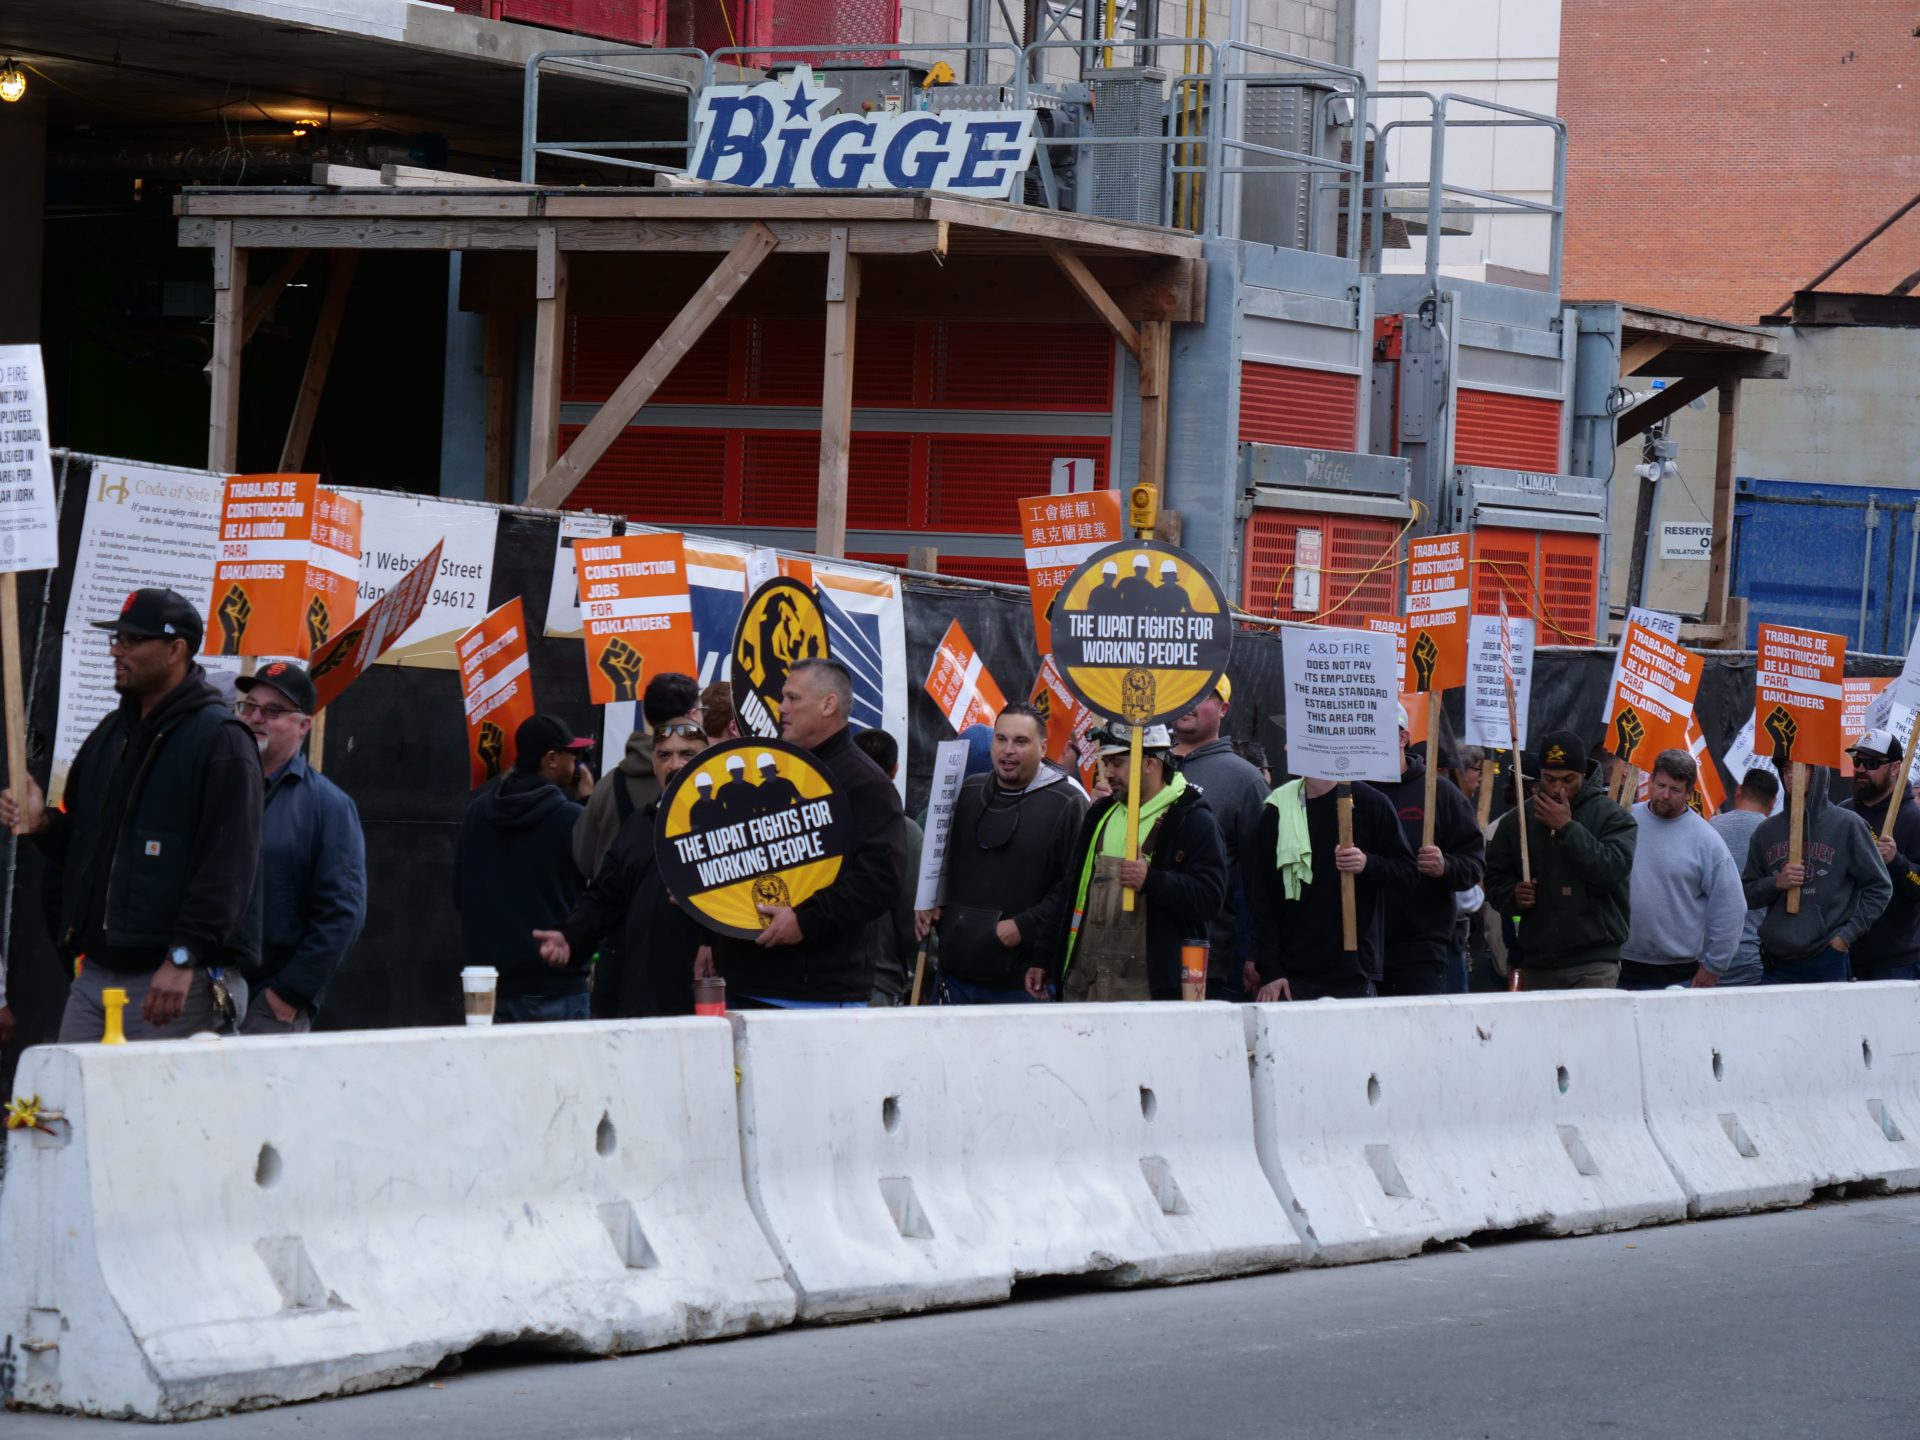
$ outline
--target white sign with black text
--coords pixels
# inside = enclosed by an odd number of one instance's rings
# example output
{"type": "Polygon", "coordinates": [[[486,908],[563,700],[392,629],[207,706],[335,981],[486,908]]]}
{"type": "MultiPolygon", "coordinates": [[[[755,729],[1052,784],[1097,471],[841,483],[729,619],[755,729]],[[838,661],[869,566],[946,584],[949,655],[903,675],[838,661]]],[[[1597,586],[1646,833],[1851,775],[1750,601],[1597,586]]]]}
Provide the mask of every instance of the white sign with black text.
{"type": "Polygon", "coordinates": [[[1710,523],[1662,522],[1660,526],[1659,559],[1690,562],[1704,562],[1710,559],[1712,543],[1712,527],[1710,523]]]}
{"type": "Polygon", "coordinates": [[[916,910],[931,909],[943,903],[945,887],[944,863],[949,847],[953,817],[958,794],[965,777],[965,770],[970,744],[964,738],[937,743],[927,818],[914,904],[916,910]]]}
{"type": "Polygon", "coordinates": [[[0,345],[0,572],[57,569],[59,563],[56,504],[48,444],[48,407],[40,345],[34,344],[0,345]]]}
{"type": "Polygon", "coordinates": [[[1283,632],[1287,733],[1286,769],[1295,775],[1330,780],[1399,780],[1402,760],[1398,737],[1399,657],[1395,635],[1354,630],[1290,628],[1283,632]]]}
{"type": "Polygon", "coordinates": [[[1534,623],[1531,619],[1476,615],[1469,620],[1464,736],[1466,744],[1501,750],[1524,750],[1527,744],[1528,712],[1535,641],[1534,623]],[[1514,715],[1519,735],[1510,735],[1506,676],[1510,665],[1512,674],[1514,715]],[[1503,646],[1502,625],[1510,627],[1503,646]]]}

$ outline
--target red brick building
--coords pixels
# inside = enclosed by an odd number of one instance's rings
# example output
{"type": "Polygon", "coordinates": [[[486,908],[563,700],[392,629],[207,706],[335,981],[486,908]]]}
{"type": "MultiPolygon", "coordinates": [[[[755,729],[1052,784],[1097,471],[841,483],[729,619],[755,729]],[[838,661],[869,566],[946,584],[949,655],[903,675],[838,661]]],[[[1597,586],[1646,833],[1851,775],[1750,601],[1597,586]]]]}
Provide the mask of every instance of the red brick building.
{"type": "MultiPolygon", "coordinates": [[[[1920,190],[1920,7],[1908,0],[1854,0],[1847,4],[1810,4],[1803,0],[1733,0],[1686,6],[1648,0],[1562,0],[1559,112],[1570,125],[1566,294],[1630,296],[1637,302],[1746,324],[1771,311],[1920,190]]],[[[1920,268],[1920,209],[1913,211],[1822,288],[1884,292],[1920,268]]]]}

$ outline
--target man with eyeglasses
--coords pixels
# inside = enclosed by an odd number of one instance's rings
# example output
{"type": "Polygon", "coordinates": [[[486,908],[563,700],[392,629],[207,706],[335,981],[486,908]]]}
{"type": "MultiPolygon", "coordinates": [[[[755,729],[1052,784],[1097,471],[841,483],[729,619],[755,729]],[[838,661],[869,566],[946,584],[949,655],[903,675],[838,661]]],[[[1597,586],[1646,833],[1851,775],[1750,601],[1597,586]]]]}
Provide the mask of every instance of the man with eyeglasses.
{"type": "Polygon", "coordinates": [[[104,1030],[103,990],[125,990],[124,1030],[129,1040],[182,1037],[217,1024],[212,971],[255,968],[260,959],[262,920],[261,855],[263,776],[259,746],[193,658],[204,636],[203,620],[187,600],[169,589],[147,588],[129,593],[117,618],[91,623],[108,632],[115,688],[121,702],[92,730],[69,771],[62,809],[48,810],[41,787],[28,775],[22,795],[0,790],[0,825],[23,821],[57,871],[51,878],[58,918],[54,943],[65,962],[79,965],[58,1033],[61,1043],[98,1041],[104,1030]]]}
{"type": "Polygon", "coordinates": [[[1848,957],[1854,980],[1920,980],[1920,809],[1902,775],[1905,759],[1903,743],[1889,729],[1868,730],[1851,748],[1853,796],[1840,807],[1857,813],[1869,827],[1892,884],[1892,898],[1871,926],[1855,941],[1848,957]],[[1882,836],[1887,809],[1900,796],[1891,836],[1882,836]]]}
{"type": "Polygon", "coordinates": [[[319,701],[310,677],[300,665],[275,660],[234,682],[241,695],[234,708],[257,740],[266,777],[262,865],[266,900],[261,964],[243,972],[251,996],[241,1026],[242,1034],[285,1034],[308,1032],[328,984],[361,933],[367,907],[364,838],[353,801],[310,764],[302,751],[319,701]]]}
{"type": "Polygon", "coordinates": [[[945,904],[916,914],[916,929],[922,938],[937,927],[941,1004],[1012,1004],[1049,999],[1045,968],[1067,903],[1059,878],[1066,873],[1089,803],[1064,771],[1043,765],[1047,724],[1032,705],[1019,701],[1004,708],[994,722],[991,771],[968,778],[956,798],[945,860],[945,904]]]}

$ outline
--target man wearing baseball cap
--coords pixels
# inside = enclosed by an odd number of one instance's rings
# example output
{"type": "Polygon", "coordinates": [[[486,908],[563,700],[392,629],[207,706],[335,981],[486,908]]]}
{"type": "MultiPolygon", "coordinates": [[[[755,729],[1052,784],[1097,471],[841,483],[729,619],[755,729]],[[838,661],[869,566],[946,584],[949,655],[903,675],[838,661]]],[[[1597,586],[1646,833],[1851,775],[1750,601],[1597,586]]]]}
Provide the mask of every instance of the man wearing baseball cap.
{"type": "Polygon", "coordinates": [[[1227,891],[1226,857],[1219,826],[1200,791],[1179,772],[1171,755],[1172,738],[1166,725],[1147,725],[1142,734],[1138,859],[1125,859],[1126,802],[1130,780],[1130,726],[1112,721],[1100,741],[1101,768],[1112,793],[1095,802],[1083,821],[1062,882],[1065,894],[1059,913],[1071,917],[1052,946],[1053,964],[1029,971],[1028,990],[1038,998],[1048,983],[1059,981],[1064,1001],[1180,1000],[1183,942],[1206,937],[1227,891]],[[1134,909],[1124,909],[1122,891],[1135,892],[1134,909]]]}
{"type": "Polygon", "coordinates": [[[309,1029],[327,986],[360,934],[367,908],[364,839],[354,802],[337,786],[309,764],[303,748],[319,702],[307,670],[289,661],[272,661],[234,682],[241,695],[234,708],[258,742],[266,779],[262,864],[266,899],[261,963],[243,972],[250,994],[240,1031],[246,1034],[300,1033],[309,1029]]]}
{"type": "Polygon", "coordinates": [[[594,745],[556,715],[535,714],[516,728],[514,769],[484,787],[470,805],[459,840],[454,877],[454,901],[461,914],[465,965],[498,971],[496,1020],[504,1023],[588,1019],[591,953],[543,958],[535,931],[572,912],[586,885],[572,857],[571,835],[594,781],[582,758],[594,745]]]}
{"type": "Polygon", "coordinates": [[[214,970],[253,968],[259,961],[262,923],[261,854],[263,778],[259,747],[193,658],[204,636],[202,618],[182,596],[164,588],[130,592],[115,619],[91,622],[106,632],[119,704],[92,730],[68,772],[62,809],[48,810],[40,786],[27,776],[23,794],[0,792],[0,825],[21,819],[57,868],[55,945],[65,961],[79,966],[58,1032],[61,1043],[99,1041],[104,1030],[103,990],[117,987],[128,994],[123,1023],[129,1040],[179,1037],[215,1027],[214,970]]]}
{"type": "Polygon", "coordinates": [[[1525,817],[1510,809],[1499,822],[1487,848],[1486,898],[1500,916],[1519,916],[1517,935],[1525,956],[1523,988],[1533,991],[1615,987],[1619,979],[1622,947],[1629,933],[1631,874],[1638,833],[1632,814],[1607,798],[1597,763],[1589,760],[1586,744],[1573,731],[1561,729],[1543,735],[1534,759],[1538,778],[1532,784],[1525,817]],[[1519,837],[1521,824],[1527,827],[1531,880],[1522,880],[1519,837]]]}
{"type": "Polygon", "coordinates": [[[1920,979],[1920,840],[1920,810],[1903,778],[1905,756],[1902,741],[1886,728],[1867,731],[1851,748],[1853,795],[1841,807],[1859,815],[1868,825],[1892,882],[1892,898],[1877,920],[1853,945],[1849,957],[1854,980],[1920,979]],[[1891,836],[1883,836],[1885,816],[1896,795],[1901,797],[1891,836]]]}

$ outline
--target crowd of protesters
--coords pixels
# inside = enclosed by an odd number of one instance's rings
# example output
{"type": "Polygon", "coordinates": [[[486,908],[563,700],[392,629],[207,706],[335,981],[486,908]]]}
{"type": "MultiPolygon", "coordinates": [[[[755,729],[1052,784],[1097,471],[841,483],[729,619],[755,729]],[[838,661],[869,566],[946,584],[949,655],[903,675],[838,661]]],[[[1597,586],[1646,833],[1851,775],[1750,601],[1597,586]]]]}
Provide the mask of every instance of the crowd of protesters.
{"type": "MultiPolygon", "coordinates": [[[[1570,729],[1549,730],[1523,761],[1526,802],[1479,820],[1480,755],[1462,752],[1432,781],[1402,713],[1400,778],[1375,784],[1275,779],[1264,751],[1229,739],[1230,680],[1168,725],[1143,726],[1136,773],[1129,727],[1111,722],[1092,731],[1093,784],[1046,755],[1046,717],[1020,702],[968,733],[969,760],[946,839],[940,905],[914,909],[924,836],[899,799],[900,742],[880,730],[852,731],[852,679],[833,659],[795,663],[779,698],[783,739],[809,752],[848,806],[852,844],[832,884],[791,905],[769,904],[754,939],[703,930],[667,893],[653,849],[664,788],[710,746],[738,735],[727,689],[664,673],[647,684],[639,727],[614,770],[596,785],[587,740],[558,718],[538,714],[517,727],[510,770],[477,792],[463,826],[452,880],[465,963],[497,972],[500,1022],[689,1014],[698,978],[721,978],[729,1008],[831,1009],[907,1003],[986,1004],[1183,999],[1195,994],[1191,968],[1202,953],[1207,998],[1266,1002],[1505,989],[1662,988],[1920,978],[1920,822],[1898,737],[1876,728],[1854,742],[1852,798],[1833,803],[1828,771],[1813,769],[1797,848],[1771,771],[1749,770],[1725,813],[1701,819],[1695,758],[1671,749],[1654,760],[1645,800],[1627,807],[1609,797],[1601,756],[1570,729]],[[1137,846],[1128,844],[1129,799],[1138,804],[1137,846]],[[1354,925],[1349,936],[1341,894],[1351,880],[1354,925]]],[[[55,809],[33,781],[0,793],[0,822],[33,836],[46,861],[46,911],[59,955],[77,974],[59,1032],[64,1042],[99,1038],[105,990],[125,991],[127,1038],[305,1031],[366,918],[365,851],[355,807],[301,753],[317,707],[313,682],[297,664],[269,663],[224,696],[196,661],[203,621],[177,593],[136,590],[107,630],[119,703],[82,746],[55,809]]],[[[13,1024],[0,991],[0,1043],[13,1024]]]]}

